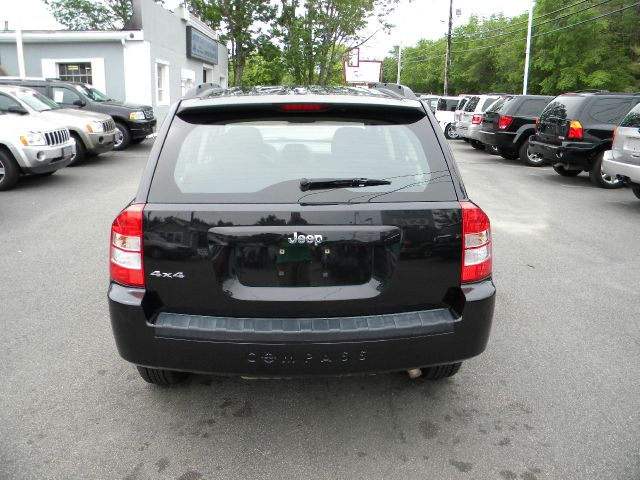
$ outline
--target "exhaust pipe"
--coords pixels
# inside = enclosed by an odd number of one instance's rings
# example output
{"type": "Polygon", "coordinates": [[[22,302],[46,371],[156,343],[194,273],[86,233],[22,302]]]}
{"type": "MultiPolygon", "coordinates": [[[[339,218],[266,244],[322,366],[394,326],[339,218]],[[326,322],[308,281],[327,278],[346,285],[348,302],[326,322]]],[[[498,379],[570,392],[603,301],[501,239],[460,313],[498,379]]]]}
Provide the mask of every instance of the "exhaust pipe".
{"type": "Polygon", "coordinates": [[[413,380],[414,379],[418,378],[423,375],[421,374],[423,373],[421,369],[419,368],[414,368],[416,369],[411,369],[407,370],[407,371],[409,378],[413,380]]]}

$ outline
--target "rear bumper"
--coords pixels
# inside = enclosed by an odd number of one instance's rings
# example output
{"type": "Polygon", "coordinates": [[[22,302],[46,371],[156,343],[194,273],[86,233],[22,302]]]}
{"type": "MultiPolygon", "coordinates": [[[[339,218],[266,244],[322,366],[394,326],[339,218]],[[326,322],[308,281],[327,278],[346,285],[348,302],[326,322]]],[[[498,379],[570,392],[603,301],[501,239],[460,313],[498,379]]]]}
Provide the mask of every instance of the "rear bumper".
{"type": "Polygon", "coordinates": [[[463,287],[464,315],[459,315],[448,309],[375,316],[322,319],[243,319],[161,314],[148,319],[145,315],[145,295],[143,290],[128,288],[112,283],[108,295],[111,321],[118,351],[124,359],[137,365],[174,370],[212,374],[260,376],[337,375],[395,371],[461,361],[480,354],[486,347],[491,326],[495,299],[495,287],[490,279],[463,287]]]}
{"type": "MultiPolygon", "coordinates": [[[[640,158],[637,159],[637,164],[630,163],[621,161],[617,161],[616,156],[613,151],[609,150],[604,153],[602,165],[603,171],[609,175],[622,177],[627,183],[640,184],[640,158]]],[[[623,155],[618,154],[618,158],[623,155]]]]}
{"type": "Polygon", "coordinates": [[[495,132],[491,131],[481,130],[479,139],[482,143],[499,147],[506,150],[514,150],[518,148],[518,139],[515,132],[507,132],[501,131],[495,132]]]}
{"type": "Polygon", "coordinates": [[[529,152],[539,154],[547,164],[564,166],[569,169],[576,169],[589,170],[591,166],[592,158],[598,147],[592,143],[584,142],[566,142],[564,141],[560,144],[550,144],[542,142],[536,139],[536,135],[532,135],[529,140],[529,152]]]}

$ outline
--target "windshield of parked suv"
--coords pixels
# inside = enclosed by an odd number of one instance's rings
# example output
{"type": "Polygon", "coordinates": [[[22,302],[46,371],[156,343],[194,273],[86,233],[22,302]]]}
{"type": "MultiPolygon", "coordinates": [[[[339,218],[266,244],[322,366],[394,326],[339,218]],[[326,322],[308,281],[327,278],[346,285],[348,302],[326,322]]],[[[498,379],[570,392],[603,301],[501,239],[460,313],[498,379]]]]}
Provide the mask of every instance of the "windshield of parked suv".
{"type": "Polygon", "coordinates": [[[23,91],[15,91],[15,96],[34,110],[40,112],[58,109],[59,108],[58,104],[46,97],[41,94],[35,92],[23,91]]]}
{"type": "Polygon", "coordinates": [[[212,202],[270,203],[367,202],[430,200],[434,196],[439,200],[455,200],[451,177],[441,152],[436,152],[436,139],[425,145],[416,130],[417,125],[395,124],[370,120],[297,120],[268,119],[192,125],[176,117],[172,124],[172,131],[165,144],[151,189],[150,200],[176,202],[208,198],[212,202]],[[345,179],[364,178],[389,180],[392,184],[353,188],[336,188],[302,192],[300,186],[301,179],[345,179]]]}
{"type": "Polygon", "coordinates": [[[90,99],[97,102],[102,102],[112,100],[108,96],[93,87],[89,86],[85,86],[77,85],[76,88],[78,91],[82,93],[90,99]]]}
{"type": "Polygon", "coordinates": [[[545,121],[550,119],[563,120],[576,117],[579,109],[585,99],[584,97],[575,95],[562,95],[557,97],[545,107],[540,116],[540,122],[545,121]]]}

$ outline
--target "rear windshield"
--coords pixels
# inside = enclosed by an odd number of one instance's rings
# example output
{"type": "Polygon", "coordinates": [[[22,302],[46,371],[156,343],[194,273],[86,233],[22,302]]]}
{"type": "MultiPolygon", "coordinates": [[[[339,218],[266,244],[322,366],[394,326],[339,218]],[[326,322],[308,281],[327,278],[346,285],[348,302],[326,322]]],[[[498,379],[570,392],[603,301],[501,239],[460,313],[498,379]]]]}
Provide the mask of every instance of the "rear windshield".
{"type": "Polygon", "coordinates": [[[502,97],[497,100],[485,111],[489,112],[493,112],[498,113],[505,112],[510,104],[517,97],[508,96],[510,97],[502,97]]]}
{"type": "Polygon", "coordinates": [[[540,121],[545,121],[550,119],[565,120],[569,118],[576,118],[579,110],[585,99],[585,97],[570,95],[562,95],[557,97],[545,107],[540,116],[540,121]]]}
{"type": "Polygon", "coordinates": [[[463,98],[461,99],[460,99],[456,107],[456,110],[463,110],[463,109],[466,104],[468,99],[467,98],[463,98]]]}
{"type": "Polygon", "coordinates": [[[218,121],[214,123],[191,123],[179,117],[174,119],[160,156],[149,194],[149,201],[163,203],[343,203],[455,200],[456,196],[448,168],[427,117],[411,123],[389,123],[371,119],[319,118],[297,116],[243,120],[218,121]],[[360,188],[340,188],[325,190],[300,191],[300,180],[305,179],[369,178],[390,180],[392,184],[360,188]]]}
{"type": "Polygon", "coordinates": [[[446,99],[442,98],[438,100],[437,109],[439,111],[449,111],[454,112],[459,101],[458,99],[446,99]]]}
{"type": "Polygon", "coordinates": [[[495,103],[498,98],[499,97],[492,97],[485,99],[485,100],[482,105],[480,110],[484,112],[485,111],[494,103],[495,103]]]}
{"type": "Polygon", "coordinates": [[[464,108],[465,113],[466,112],[470,112],[474,111],[480,99],[480,97],[476,96],[469,98],[469,101],[464,108]]]}
{"type": "Polygon", "coordinates": [[[640,128],[640,103],[627,114],[620,124],[620,127],[627,127],[640,128]]]}

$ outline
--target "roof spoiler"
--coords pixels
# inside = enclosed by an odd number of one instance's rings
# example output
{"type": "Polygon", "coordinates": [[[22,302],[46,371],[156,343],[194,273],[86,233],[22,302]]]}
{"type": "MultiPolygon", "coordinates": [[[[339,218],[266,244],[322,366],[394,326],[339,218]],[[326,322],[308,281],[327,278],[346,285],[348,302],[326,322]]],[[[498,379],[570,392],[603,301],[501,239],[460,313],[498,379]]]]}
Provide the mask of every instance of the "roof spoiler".
{"type": "Polygon", "coordinates": [[[182,98],[185,99],[202,98],[211,93],[215,91],[216,92],[223,90],[219,84],[209,83],[202,83],[188,90],[182,98]]]}
{"type": "Polygon", "coordinates": [[[403,85],[392,83],[375,83],[369,86],[372,89],[383,91],[392,95],[397,98],[400,98],[412,100],[418,100],[418,98],[412,90],[408,87],[403,85]]]}

